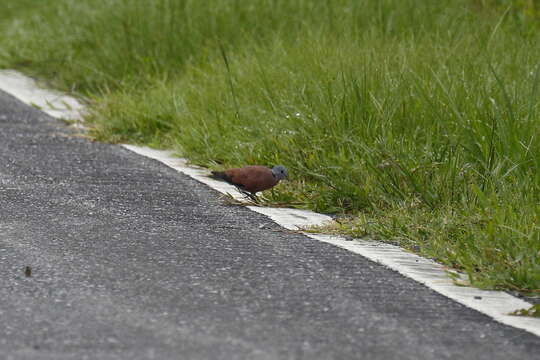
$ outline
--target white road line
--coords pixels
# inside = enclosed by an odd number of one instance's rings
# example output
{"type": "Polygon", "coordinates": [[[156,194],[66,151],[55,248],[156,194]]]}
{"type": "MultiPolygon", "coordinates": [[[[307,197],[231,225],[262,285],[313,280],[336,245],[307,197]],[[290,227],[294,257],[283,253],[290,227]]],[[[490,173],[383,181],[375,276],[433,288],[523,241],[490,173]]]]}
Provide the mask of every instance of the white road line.
{"type": "MultiPolygon", "coordinates": [[[[489,291],[455,285],[448,275],[447,269],[431,260],[409,253],[396,246],[369,240],[348,240],[339,236],[305,233],[308,237],[342,248],[370,259],[421,283],[439,293],[464,305],[487,315],[501,323],[525,330],[540,337],[540,319],[536,318],[511,316],[507,314],[516,310],[531,307],[529,303],[500,291],[489,291]]],[[[53,92],[37,88],[35,82],[17,73],[0,71],[0,89],[12,94],[27,104],[36,104],[52,116],[58,117],[57,108],[62,103],[72,104],[68,110],[79,111],[84,108],[75,99],[53,92]],[[40,104],[51,104],[55,107],[49,111],[40,104]]],[[[130,145],[121,145],[125,148],[143,156],[157,160],[170,167],[195,179],[224,194],[228,194],[238,201],[245,200],[235,187],[208,177],[208,170],[188,165],[186,160],[174,157],[172,152],[130,145]]],[[[293,209],[247,206],[249,209],[267,216],[286,229],[296,230],[315,225],[320,225],[332,221],[331,217],[309,211],[293,209]]],[[[60,117],[69,116],[79,120],[80,115],[68,115],[65,111],[60,113],[60,117]]]]}
{"type": "Polygon", "coordinates": [[[74,98],[53,90],[44,89],[38,86],[34,80],[18,72],[10,70],[0,70],[0,89],[12,95],[25,103],[38,108],[53,117],[62,119],[79,121],[83,120],[84,105],[74,98]]]}

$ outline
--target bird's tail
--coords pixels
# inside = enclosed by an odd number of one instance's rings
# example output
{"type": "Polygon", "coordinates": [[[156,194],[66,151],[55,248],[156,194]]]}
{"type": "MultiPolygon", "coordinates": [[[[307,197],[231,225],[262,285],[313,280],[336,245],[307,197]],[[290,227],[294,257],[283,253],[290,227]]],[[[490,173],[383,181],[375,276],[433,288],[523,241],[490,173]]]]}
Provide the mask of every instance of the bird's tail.
{"type": "Polygon", "coordinates": [[[226,174],[225,172],[215,171],[211,171],[211,173],[210,177],[218,180],[222,180],[227,182],[231,182],[232,181],[231,177],[226,174]]]}

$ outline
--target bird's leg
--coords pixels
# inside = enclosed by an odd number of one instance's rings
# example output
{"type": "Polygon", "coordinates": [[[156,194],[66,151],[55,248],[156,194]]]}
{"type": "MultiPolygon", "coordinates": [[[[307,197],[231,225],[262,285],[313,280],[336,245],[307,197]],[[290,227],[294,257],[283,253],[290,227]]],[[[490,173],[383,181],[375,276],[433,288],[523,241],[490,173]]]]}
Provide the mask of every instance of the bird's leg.
{"type": "Polygon", "coordinates": [[[256,204],[260,204],[260,200],[259,199],[256,195],[257,194],[251,193],[248,195],[256,204]]]}
{"type": "Polygon", "coordinates": [[[248,197],[254,202],[257,204],[260,204],[260,200],[259,199],[256,195],[257,194],[245,191],[241,191],[241,193],[247,197],[248,197]]]}

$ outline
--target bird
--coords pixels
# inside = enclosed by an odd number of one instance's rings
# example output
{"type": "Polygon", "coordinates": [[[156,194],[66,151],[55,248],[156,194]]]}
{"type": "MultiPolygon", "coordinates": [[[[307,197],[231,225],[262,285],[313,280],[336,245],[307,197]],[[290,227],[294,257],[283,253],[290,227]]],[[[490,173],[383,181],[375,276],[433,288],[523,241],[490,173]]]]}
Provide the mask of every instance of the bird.
{"type": "Polygon", "coordinates": [[[253,200],[258,201],[255,193],[269,189],[278,184],[280,180],[288,178],[288,172],[287,168],[281,165],[277,165],[272,168],[259,165],[249,165],[241,168],[233,168],[223,171],[212,171],[211,176],[212,178],[224,181],[235,186],[245,195],[249,196],[253,200]]]}

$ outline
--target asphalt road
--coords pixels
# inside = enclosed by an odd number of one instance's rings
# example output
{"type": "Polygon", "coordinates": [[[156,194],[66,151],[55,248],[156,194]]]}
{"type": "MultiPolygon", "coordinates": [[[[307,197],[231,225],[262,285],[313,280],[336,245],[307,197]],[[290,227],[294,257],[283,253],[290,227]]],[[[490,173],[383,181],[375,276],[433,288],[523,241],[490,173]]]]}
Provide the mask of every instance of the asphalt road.
{"type": "Polygon", "coordinates": [[[266,218],[242,207],[226,205],[216,192],[155,161],[138,156],[118,146],[96,143],[76,136],[64,124],[0,92],[0,359],[449,359],[540,359],[540,338],[493,321],[375,263],[341,249],[281,229],[266,218]],[[25,277],[24,266],[31,266],[32,277],[25,277]]]}

